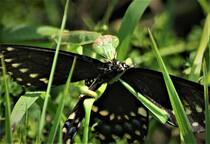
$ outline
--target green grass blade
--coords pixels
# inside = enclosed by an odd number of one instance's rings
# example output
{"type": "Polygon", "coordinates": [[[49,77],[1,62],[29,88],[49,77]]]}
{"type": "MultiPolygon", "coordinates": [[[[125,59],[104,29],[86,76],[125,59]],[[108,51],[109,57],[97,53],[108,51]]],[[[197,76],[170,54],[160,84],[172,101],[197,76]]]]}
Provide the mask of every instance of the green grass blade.
{"type": "Polygon", "coordinates": [[[133,0],[131,4],[129,6],[123,18],[120,29],[119,28],[118,36],[120,41],[120,45],[117,50],[118,52],[118,59],[120,60],[124,60],[127,53],[130,41],[131,34],[132,34],[142,15],[146,8],[148,7],[150,0],[133,0]]]}
{"type": "Polygon", "coordinates": [[[76,62],[76,57],[74,57],[73,63],[70,71],[69,74],[68,78],[66,82],[65,88],[63,93],[61,93],[60,100],[57,111],[56,112],[55,118],[54,119],[52,128],[51,128],[49,137],[48,142],[49,144],[53,143],[56,135],[57,129],[61,120],[61,118],[64,106],[65,100],[65,96],[69,95],[68,94],[68,91],[70,86],[70,82],[72,77],[76,62]]]}
{"type": "Polygon", "coordinates": [[[67,0],[65,6],[64,13],[62,21],[61,28],[59,34],[58,42],[56,48],[55,56],[54,57],[52,66],[49,80],[49,83],[48,83],[46,95],[43,107],[41,116],[40,120],[38,133],[37,142],[40,143],[40,138],[41,138],[44,125],[45,118],[47,107],[48,102],[49,100],[51,88],[53,80],[53,78],[56,66],[59,50],[62,38],[62,33],[64,29],[67,18],[67,13],[69,4],[69,0],[67,0]]]}
{"type": "Polygon", "coordinates": [[[172,107],[181,133],[183,137],[185,143],[195,144],[196,142],[195,138],[192,132],[192,128],[191,127],[188,119],[187,118],[186,114],[184,110],[184,108],[178,95],[171,79],[168,72],[167,71],[166,67],[159,53],[157,45],[154,39],[150,30],[148,28],[150,38],[152,42],[152,46],[154,53],[156,57],[161,70],[163,74],[164,79],[167,89],[172,107]]]}
{"type": "Polygon", "coordinates": [[[83,144],[88,144],[88,139],[89,125],[91,112],[92,106],[95,100],[95,98],[87,98],[89,99],[85,99],[83,105],[84,105],[85,113],[85,120],[84,127],[83,140],[83,144]]]}
{"type": "Polygon", "coordinates": [[[63,123],[61,122],[60,121],[59,130],[58,143],[60,144],[64,141],[62,141],[62,137],[63,131],[62,132],[63,128],[63,123]]]}
{"type": "Polygon", "coordinates": [[[28,122],[29,111],[26,109],[25,108],[26,113],[25,114],[24,123],[23,136],[23,142],[21,143],[27,143],[27,129],[29,121],[28,122]]]}
{"type": "Polygon", "coordinates": [[[34,92],[32,93],[27,93],[19,98],[14,107],[12,111],[11,116],[12,126],[16,126],[21,120],[26,113],[27,110],[31,107],[33,103],[35,103],[37,99],[42,95],[40,94],[44,94],[44,92],[38,92],[34,93],[34,92]]]}
{"type": "Polygon", "coordinates": [[[210,4],[208,0],[198,0],[198,2],[202,8],[203,10],[206,14],[210,13],[210,8],[209,4],[210,4]]]}
{"type": "Polygon", "coordinates": [[[169,114],[164,110],[160,108],[153,103],[144,96],[139,93],[136,91],[128,84],[124,81],[120,79],[120,81],[134,96],[141,102],[142,102],[143,105],[148,108],[151,113],[162,123],[165,124],[167,121],[169,117],[169,114]]]}
{"type": "Polygon", "coordinates": [[[108,7],[104,16],[102,20],[102,24],[107,24],[109,21],[109,19],[114,9],[114,8],[118,2],[120,0],[112,0],[111,2],[110,0],[108,7]]]}
{"type": "Polygon", "coordinates": [[[209,95],[208,88],[207,73],[206,63],[204,60],[203,65],[203,71],[204,87],[204,92],[205,108],[205,140],[206,144],[208,144],[210,141],[210,136],[209,138],[210,134],[210,116],[209,101],[209,95]]]}
{"type": "Polygon", "coordinates": [[[9,89],[7,77],[6,73],[6,69],[3,56],[0,55],[1,62],[3,75],[3,79],[5,91],[5,100],[6,104],[5,102],[6,106],[5,111],[6,121],[5,119],[6,127],[6,133],[7,143],[11,143],[10,144],[12,143],[12,134],[11,119],[11,106],[9,94],[9,89]]]}
{"type": "Polygon", "coordinates": [[[83,139],[82,141],[84,141],[81,143],[88,144],[88,140],[89,126],[91,111],[94,101],[100,97],[104,92],[107,86],[107,83],[102,84],[99,88],[98,88],[96,92],[94,91],[92,91],[88,89],[84,90],[84,92],[88,95],[93,97],[94,98],[89,98],[85,99],[83,103],[85,111],[85,119],[84,124],[83,139]]]}
{"type": "Polygon", "coordinates": [[[192,80],[197,81],[199,79],[202,65],[202,62],[205,50],[206,50],[210,37],[210,14],[208,14],[206,18],[206,20],[204,26],[203,31],[200,42],[196,55],[196,56],[193,62],[191,73],[189,78],[192,80]]]}

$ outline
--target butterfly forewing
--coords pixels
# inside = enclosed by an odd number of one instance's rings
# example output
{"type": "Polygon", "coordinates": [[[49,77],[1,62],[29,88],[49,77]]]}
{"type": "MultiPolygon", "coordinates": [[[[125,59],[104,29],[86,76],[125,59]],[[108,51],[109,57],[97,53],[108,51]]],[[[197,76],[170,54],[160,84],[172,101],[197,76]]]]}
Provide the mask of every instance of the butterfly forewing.
{"type": "MultiPolygon", "coordinates": [[[[172,118],[172,109],[167,91],[163,77],[161,73],[159,72],[154,71],[145,69],[136,68],[132,68],[128,70],[127,70],[123,76],[122,77],[123,80],[127,82],[139,92],[151,99],[154,103],[170,112],[171,110],[170,114],[172,118]]],[[[191,123],[192,127],[194,131],[199,132],[204,130],[204,113],[203,86],[200,85],[196,83],[182,79],[177,77],[171,76],[173,83],[184,106],[187,115],[191,123]]],[[[171,121],[172,123],[176,123],[175,121],[171,121]]]]}
{"type": "MultiPolygon", "coordinates": [[[[0,53],[3,54],[6,65],[7,70],[10,75],[19,83],[27,86],[39,88],[43,88],[47,85],[55,52],[55,50],[51,49],[42,48],[25,46],[11,45],[0,45],[0,53]]],[[[84,56],[68,52],[60,51],[59,53],[54,79],[54,85],[63,84],[66,80],[68,76],[74,57],[78,58],[77,59],[72,80],[75,81],[82,80],[95,77],[102,72],[100,68],[103,67],[103,63],[97,60],[84,56]]]]}

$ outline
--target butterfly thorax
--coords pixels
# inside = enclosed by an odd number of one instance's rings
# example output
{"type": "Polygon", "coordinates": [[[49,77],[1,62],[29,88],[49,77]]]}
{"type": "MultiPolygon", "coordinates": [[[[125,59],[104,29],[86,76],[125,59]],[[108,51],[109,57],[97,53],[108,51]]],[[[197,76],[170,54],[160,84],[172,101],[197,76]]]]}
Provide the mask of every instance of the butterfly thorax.
{"type": "Polygon", "coordinates": [[[109,61],[106,63],[104,64],[107,66],[104,67],[105,73],[112,72],[123,72],[129,68],[129,66],[127,64],[114,59],[115,60],[109,61]]]}
{"type": "Polygon", "coordinates": [[[114,60],[109,61],[103,64],[105,65],[101,68],[99,69],[103,72],[99,74],[98,77],[85,80],[85,84],[88,86],[89,86],[95,82],[96,84],[96,80],[98,84],[106,82],[109,82],[116,78],[118,75],[120,78],[121,73],[122,74],[130,67],[125,63],[123,63],[119,61],[114,59],[114,60]]]}

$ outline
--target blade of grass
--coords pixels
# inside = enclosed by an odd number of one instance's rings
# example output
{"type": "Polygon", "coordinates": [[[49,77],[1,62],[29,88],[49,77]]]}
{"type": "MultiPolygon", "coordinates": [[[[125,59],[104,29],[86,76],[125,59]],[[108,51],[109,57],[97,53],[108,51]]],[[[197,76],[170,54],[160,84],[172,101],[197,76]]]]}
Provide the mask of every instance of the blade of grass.
{"type": "Polygon", "coordinates": [[[84,144],[88,144],[88,140],[89,126],[91,111],[92,107],[95,100],[95,98],[87,98],[89,99],[85,99],[83,105],[84,105],[85,113],[85,118],[84,129],[83,138],[83,142],[84,144]]]}
{"type": "Polygon", "coordinates": [[[164,110],[160,108],[153,103],[144,96],[139,93],[136,91],[128,84],[124,81],[120,79],[120,81],[134,96],[140,101],[141,101],[144,106],[148,108],[151,113],[162,123],[165,124],[167,121],[169,117],[169,114],[164,110]]]}
{"type": "Polygon", "coordinates": [[[85,111],[85,118],[84,127],[82,143],[87,144],[88,144],[88,140],[89,126],[91,111],[94,101],[100,97],[104,92],[107,86],[107,83],[102,84],[99,88],[98,88],[96,92],[91,90],[90,89],[86,90],[88,94],[91,94],[88,96],[92,96],[94,98],[88,98],[84,100],[83,104],[85,111]],[[88,91],[92,91],[93,92],[88,92],[88,91]]]}
{"type": "Polygon", "coordinates": [[[206,18],[206,20],[204,26],[203,31],[200,42],[196,55],[196,56],[193,62],[191,73],[189,77],[189,79],[194,80],[192,81],[196,81],[198,80],[200,76],[200,72],[201,70],[203,57],[210,38],[210,14],[208,14],[206,18]]]}
{"type": "Polygon", "coordinates": [[[206,144],[208,144],[210,141],[210,136],[209,138],[210,134],[210,117],[209,102],[209,97],[208,88],[207,73],[206,63],[204,59],[203,64],[203,71],[204,87],[204,92],[205,108],[205,140],[206,144]]]}
{"type": "Polygon", "coordinates": [[[58,143],[59,144],[63,143],[62,142],[62,138],[63,130],[62,132],[63,128],[63,123],[61,122],[60,121],[59,130],[58,143]]]}
{"type": "MultiPolygon", "coordinates": [[[[23,139],[22,143],[27,143],[27,133],[28,121],[29,111],[26,109],[25,108],[26,113],[25,114],[24,125],[25,123],[23,133],[23,139]]],[[[27,105],[26,106],[27,108],[27,105]]]]}
{"type": "Polygon", "coordinates": [[[42,94],[44,94],[44,92],[34,92],[30,93],[27,93],[19,98],[14,107],[12,111],[11,116],[12,126],[15,127],[21,120],[28,110],[32,105],[32,104],[36,102],[39,97],[41,97],[42,94]]]}
{"type": "Polygon", "coordinates": [[[159,53],[157,45],[150,30],[151,29],[148,29],[149,35],[152,43],[152,47],[155,55],[157,59],[157,61],[163,74],[164,79],[167,89],[172,107],[181,133],[184,139],[184,141],[185,143],[196,144],[196,141],[194,136],[192,132],[192,128],[191,127],[188,119],[187,118],[186,114],[184,110],[184,108],[178,95],[171,79],[164,63],[159,53]]]}
{"type": "Polygon", "coordinates": [[[210,40],[208,43],[208,62],[207,71],[210,71],[210,40]]]}
{"type": "Polygon", "coordinates": [[[68,93],[69,88],[70,86],[70,82],[72,77],[76,62],[76,57],[74,57],[74,58],[71,69],[69,73],[68,79],[67,79],[64,91],[65,92],[61,93],[60,100],[57,111],[56,112],[55,119],[54,117],[53,125],[50,131],[49,140],[48,138],[48,143],[50,143],[50,144],[54,142],[55,137],[57,130],[58,127],[61,120],[61,116],[63,115],[61,115],[63,111],[65,101],[65,97],[68,93]]]}
{"type": "Polygon", "coordinates": [[[206,14],[210,13],[210,10],[209,1],[205,0],[198,0],[198,2],[202,8],[203,10],[206,14]]]}
{"type": "Polygon", "coordinates": [[[65,8],[64,9],[64,13],[61,25],[61,28],[59,34],[58,42],[56,47],[56,51],[54,57],[52,66],[50,75],[49,80],[49,82],[47,88],[46,95],[43,107],[41,116],[39,126],[38,133],[37,142],[40,143],[40,138],[41,138],[44,125],[45,115],[46,115],[47,105],[49,100],[51,88],[53,80],[53,78],[56,66],[58,55],[59,51],[62,38],[62,33],[64,29],[67,18],[67,14],[68,10],[69,0],[66,0],[65,8]]]}
{"type": "Polygon", "coordinates": [[[117,50],[118,52],[118,59],[120,60],[124,60],[128,50],[130,41],[131,34],[133,33],[134,29],[138,23],[143,13],[148,6],[150,1],[151,0],[133,0],[129,6],[123,18],[120,29],[119,28],[118,36],[120,41],[120,45],[117,50]]]}
{"type": "Polygon", "coordinates": [[[11,119],[11,106],[9,92],[8,79],[7,81],[6,69],[4,61],[4,59],[3,55],[0,55],[1,62],[3,75],[3,79],[5,91],[5,98],[6,106],[5,111],[6,121],[5,119],[6,127],[6,133],[7,143],[12,143],[12,134],[11,119]]]}
{"type": "Polygon", "coordinates": [[[110,0],[108,7],[104,16],[102,20],[102,24],[107,24],[112,13],[114,9],[114,8],[119,0],[112,0],[111,2],[110,0]]]}

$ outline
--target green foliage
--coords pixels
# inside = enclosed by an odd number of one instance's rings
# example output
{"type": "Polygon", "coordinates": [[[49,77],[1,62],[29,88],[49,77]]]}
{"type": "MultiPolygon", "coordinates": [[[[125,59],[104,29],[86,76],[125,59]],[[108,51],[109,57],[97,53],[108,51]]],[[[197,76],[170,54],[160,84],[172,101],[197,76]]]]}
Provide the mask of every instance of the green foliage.
{"type": "Polygon", "coordinates": [[[204,56],[204,53],[206,49],[210,39],[210,14],[208,14],[206,18],[205,24],[203,30],[202,36],[201,37],[200,44],[199,44],[195,59],[194,59],[191,71],[190,79],[193,80],[197,80],[199,79],[202,65],[202,61],[204,56]]]}
{"type": "Polygon", "coordinates": [[[132,34],[134,30],[134,29],[138,23],[138,22],[146,8],[148,7],[150,1],[148,0],[134,0],[129,6],[123,18],[121,26],[119,30],[118,35],[120,42],[121,43],[117,50],[118,54],[118,59],[120,60],[124,60],[129,47],[130,39],[132,34]]]}
{"type": "MultiPolygon", "coordinates": [[[[133,0],[123,17],[121,26],[117,20],[109,24],[110,16],[119,5],[120,1],[115,0],[110,2],[109,6],[105,12],[105,15],[101,21],[97,20],[98,11],[94,13],[91,2],[85,4],[81,1],[78,3],[71,2],[68,16],[70,17],[66,24],[65,30],[59,27],[63,13],[65,1],[34,0],[26,1],[25,0],[8,2],[8,0],[2,0],[0,3],[1,18],[0,27],[0,42],[5,43],[23,44],[47,47],[53,47],[59,42],[61,49],[87,55],[98,58],[92,49],[92,45],[99,36],[110,34],[117,35],[120,41],[120,45],[117,49],[117,54],[119,59],[123,60],[128,57],[135,65],[159,70],[159,66],[156,62],[155,56],[150,48],[151,44],[148,34],[147,27],[152,25],[152,30],[158,43],[159,52],[164,61],[168,71],[173,74],[186,78],[189,74],[195,70],[195,64],[199,63],[200,69],[196,76],[192,78],[197,82],[200,77],[200,72],[203,58],[210,60],[210,50],[204,50],[210,48],[209,37],[209,3],[205,0],[198,0],[207,16],[204,25],[202,23],[193,27],[191,31],[184,38],[176,37],[172,24],[173,18],[171,8],[176,6],[168,3],[161,13],[149,14],[145,9],[149,6],[150,0],[133,0]],[[72,22],[78,20],[81,13],[82,20],[79,24],[83,23],[82,27],[78,26],[73,31],[72,22]],[[91,7],[91,11],[84,12],[86,7],[91,7]],[[92,12],[96,17],[91,17],[92,12]],[[77,17],[73,16],[76,12],[77,17]],[[74,9],[76,6],[77,10],[74,9]]],[[[54,143],[61,142],[62,125],[68,115],[76,103],[83,87],[83,82],[72,84],[68,94],[65,94],[65,102],[63,96],[59,94],[65,92],[63,86],[49,88],[47,98],[36,91],[32,94],[27,92],[28,97],[23,96],[19,96],[22,90],[17,84],[11,81],[11,79],[4,75],[0,75],[0,123],[6,122],[5,133],[0,141],[0,143],[21,142],[34,143],[37,137],[38,125],[40,126],[39,133],[39,139],[43,142],[52,142],[54,139],[54,143]],[[37,124],[40,118],[40,112],[42,112],[41,125],[37,124]],[[8,88],[5,89],[5,77],[8,81],[8,88]],[[43,134],[49,135],[50,131],[50,138],[44,136],[43,134]],[[44,102],[44,99],[48,99],[48,102],[44,102]],[[9,112],[12,107],[12,114],[9,112]],[[7,94],[11,93],[10,98],[7,94]],[[6,92],[6,101],[4,96],[6,92]],[[56,110],[59,115],[55,114],[56,110]],[[20,98],[16,103],[16,99],[20,98]],[[16,127],[12,126],[16,123],[16,127]],[[8,111],[5,113],[5,109],[8,111]]],[[[155,132],[159,132],[162,130],[155,121],[152,122],[157,124],[152,125],[149,131],[148,137],[153,143],[152,139],[156,139],[155,132]]],[[[169,137],[167,143],[173,142],[180,143],[176,136],[169,137]]],[[[210,82],[210,75],[207,74],[208,83],[205,82],[206,87],[210,82]]],[[[207,60],[207,71],[210,67],[210,62],[207,60]]],[[[76,138],[76,142],[80,143],[79,134],[76,138]]],[[[96,140],[92,139],[88,141],[96,144],[96,140]]],[[[88,138],[86,133],[85,141],[92,136],[90,133],[88,138]]],[[[168,118],[163,114],[163,122],[168,118]]],[[[108,54],[108,57],[113,58],[113,55],[108,54]]],[[[159,111],[153,115],[159,115],[159,111]]],[[[210,113],[206,110],[206,116],[210,113]]],[[[90,130],[86,127],[86,132],[90,130]]],[[[81,133],[80,137],[85,136],[81,133]]],[[[115,52],[115,49],[110,50],[115,52]]],[[[207,139],[206,143],[210,142],[207,139]]]]}

